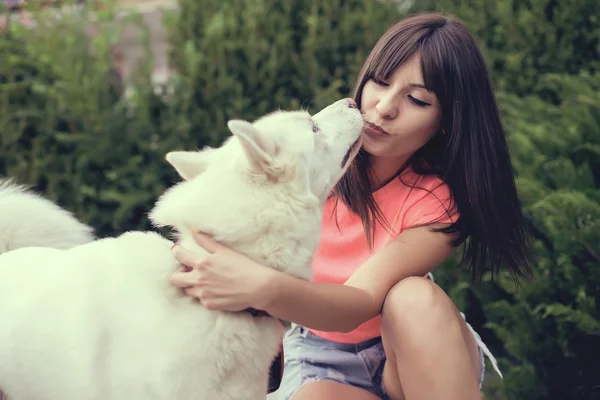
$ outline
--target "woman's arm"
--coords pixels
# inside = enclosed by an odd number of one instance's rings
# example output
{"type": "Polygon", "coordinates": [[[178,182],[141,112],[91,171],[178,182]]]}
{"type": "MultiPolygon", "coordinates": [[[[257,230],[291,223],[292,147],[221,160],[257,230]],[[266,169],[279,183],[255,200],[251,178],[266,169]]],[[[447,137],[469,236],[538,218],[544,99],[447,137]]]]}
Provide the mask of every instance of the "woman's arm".
{"type": "Polygon", "coordinates": [[[292,321],[300,325],[314,329],[325,331],[348,332],[377,314],[377,309],[373,297],[367,292],[359,288],[345,285],[336,284],[316,283],[302,280],[280,272],[275,272],[271,277],[264,289],[263,303],[256,305],[258,309],[263,309],[271,315],[283,320],[292,321]]]}
{"type": "Polygon", "coordinates": [[[409,276],[424,276],[440,264],[452,251],[448,236],[439,232],[433,232],[430,227],[424,226],[405,230],[387,246],[375,254],[354,273],[344,285],[314,283],[302,281],[284,274],[273,274],[270,282],[265,288],[266,303],[261,305],[265,311],[284,320],[289,320],[310,328],[319,330],[348,332],[379,314],[387,294],[396,283],[409,276]]]}
{"type": "Polygon", "coordinates": [[[196,241],[211,254],[207,257],[201,258],[191,252],[175,247],[175,255],[181,263],[194,269],[189,272],[181,270],[174,274],[171,281],[175,286],[184,288],[189,295],[197,297],[207,308],[237,311],[250,307],[264,310],[275,317],[318,330],[347,332],[379,314],[387,293],[399,281],[409,276],[424,276],[442,262],[451,252],[450,238],[445,234],[432,231],[429,225],[405,230],[387,246],[374,255],[354,273],[344,285],[307,282],[263,266],[201,234],[196,235],[196,241]]]}

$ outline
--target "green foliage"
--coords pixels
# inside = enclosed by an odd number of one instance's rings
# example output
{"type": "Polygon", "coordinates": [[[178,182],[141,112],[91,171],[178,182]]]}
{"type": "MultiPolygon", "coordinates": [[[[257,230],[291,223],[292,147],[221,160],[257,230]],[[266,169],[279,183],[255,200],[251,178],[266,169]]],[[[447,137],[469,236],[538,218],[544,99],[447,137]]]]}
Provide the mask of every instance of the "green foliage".
{"type": "Polygon", "coordinates": [[[500,361],[504,376],[502,382],[489,374],[485,389],[488,399],[600,399],[600,370],[597,366],[600,344],[600,77],[599,71],[600,29],[596,20],[600,14],[600,4],[591,1],[559,2],[540,0],[497,2],[470,0],[439,0],[420,7],[430,10],[447,11],[466,24],[480,44],[492,73],[503,120],[508,137],[520,197],[535,240],[537,260],[533,279],[517,287],[509,276],[503,274],[496,283],[486,276],[478,287],[471,285],[468,274],[456,276],[453,261],[447,262],[437,276],[500,361]]]}
{"type": "Polygon", "coordinates": [[[593,76],[578,76],[550,75],[541,80],[550,85],[561,101],[558,106],[520,99],[513,95],[507,97],[502,103],[506,112],[515,164],[523,163],[519,188],[535,234],[539,253],[534,280],[519,291],[504,289],[510,294],[509,299],[487,300],[486,309],[490,327],[497,332],[513,361],[504,363],[508,372],[505,384],[497,389],[504,397],[518,399],[531,393],[514,384],[514,377],[522,373],[523,361],[528,365],[527,373],[534,375],[538,392],[535,398],[547,399],[554,398],[587,399],[600,398],[597,387],[600,377],[593,354],[600,354],[600,208],[598,182],[600,183],[599,154],[596,150],[600,144],[600,73],[593,76]],[[520,145],[529,141],[540,154],[534,159],[520,151],[520,145]]]}
{"type": "Polygon", "coordinates": [[[495,81],[498,89],[523,95],[542,92],[540,85],[541,76],[549,73],[576,74],[583,70],[596,71],[600,68],[600,17],[597,0],[575,0],[567,1],[545,0],[510,0],[496,1],[474,0],[427,0],[418,3],[419,9],[435,10],[453,15],[466,24],[483,49],[489,66],[493,69],[495,81]]]}
{"type": "MultiPolygon", "coordinates": [[[[110,3],[93,17],[76,13],[31,30],[13,26],[0,35],[0,176],[11,176],[36,188],[95,227],[100,235],[114,235],[127,230],[149,228],[146,214],[161,193],[179,179],[163,159],[167,151],[219,145],[228,135],[226,121],[232,118],[252,119],[277,109],[310,108],[311,112],[351,93],[361,64],[379,36],[404,14],[393,4],[376,0],[181,0],[179,10],[165,15],[172,46],[171,59],[178,72],[169,83],[173,92],[166,97],[154,92],[150,77],[152,57],[135,72],[126,95],[123,80],[113,68],[112,49],[122,27],[110,3]]],[[[417,8],[450,12],[466,24],[481,46],[492,73],[512,155],[520,197],[535,240],[537,256],[533,279],[519,287],[504,273],[494,282],[486,275],[479,285],[472,285],[469,274],[458,273],[451,259],[435,275],[500,361],[505,378],[499,381],[490,368],[484,389],[489,399],[600,399],[600,374],[596,365],[600,349],[600,71],[600,4],[595,0],[560,1],[548,0],[430,0],[415,3],[417,8]]],[[[142,30],[142,40],[148,40],[148,31],[142,30]]]]}
{"type": "Polygon", "coordinates": [[[479,285],[470,285],[470,274],[456,275],[453,261],[448,261],[436,276],[465,313],[469,320],[495,354],[499,356],[504,378],[501,382],[490,374],[484,389],[490,399],[598,399],[600,395],[597,388],[600,381],[597,365],[597,356],[600,352],[600,174],[598,147],[600,143],[600,102],[597,94],[600,87],[600,73],[593,76],[545,76],[561,100],[559,105],[548,104],[535,95],[524,97],[504,92],[499,97],[517,176],[516,180],[521,200],[535,240],[537,261],[534,267],[534,278],[517,287],[506,273],[494,283],[488,274],[479,285]]]}
{"type": "Polygon", "coordinates": [[[169,114],[167,109],[153,102],[147,84],[146,94],[135,108],[122,97],[121,81],[111,66],[109,50],[117,37],[120,28],[112,22],[113,14],[106,12],[95,24],[99,32],[94,38],[83,33],[92,26],[77,14],[66,15],[60,20],[46,21],[48,25],[30,30],[15,26],[2,36],[0,43],[10,56],[0,59],[0,129],[2,133],[0,173],[32,185],[97,228],[100,234],[145,226],[146,222],[143,217],[150,204],[174,177],[158,163],[168,149],[179,145],[176,121],[186,117],[169,114]],[[53,35],[48,35],[46,29],[52,29],[53,35]]]}
{"type": "Polygon", "coordinates": [[[225,124],[230,117],[253,119],[277,109],[296,109],[310,106],[319,109],[341,97],[350,95],[350,89],[360,67],[370,48],[390,23],[400,16],[393,7],[380,5],[375,1],[351,1],[257,0],[242,2],[213,0],[209,1],[182,1],[178,23],[173,34],[173,42],[181,44],[173,48],[172,57],[179,70],[182,86],[192,88],[190,106],[195,110],[191,122],[198,131],[213,131],[212,143],[219,143],[227,133],[225,124]]]}
{"type": "Polygon", "coordinates": [[[179,11],[165,16],[172,42],[172,60],[178,72],[170,83],[175,94],[166,102],[154,94],[150,83],[151,57],[133,76],[131,95],[123,96],[123,83],[113,67],[112,50],[123,24],[115,22],[115,10],[109,2],[94,18],[76,13],[51,22],[51,26],[30,30],[14,26],[0,38],[3,55],[0,59],[0,127],[2,142],[0,146],[0,173],[30,184],[95,227],[100,235],[119,233],[131,229],[149,228],[146,214],[160,193],[178,179],[163,159],[168,150],[218,145],[229,135],[225,123],[232,118],[254,119],[276,109],[319,108],[349,94],[357,70],[374,42],[392,21],[400,17],[394,6],[380,4],[376,1],[294,1],[254,0],[248,2],[203,0],[181,2],[179,11]],[[93,36],[87,34],[93,29],[99,31],[93,36]]]}

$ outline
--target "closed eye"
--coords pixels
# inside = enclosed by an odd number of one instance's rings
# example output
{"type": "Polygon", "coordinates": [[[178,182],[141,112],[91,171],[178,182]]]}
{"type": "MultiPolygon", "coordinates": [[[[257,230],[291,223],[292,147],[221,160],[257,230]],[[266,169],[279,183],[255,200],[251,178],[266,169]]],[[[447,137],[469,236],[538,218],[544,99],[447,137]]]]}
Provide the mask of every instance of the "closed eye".
{"type": "Polygon", "coordinates": [[[374,77],[371,78],[371,79],[374,83],[378,85],[378,86],[387,87],[390,85],[384,81],[374,77]]]}
{"type": "Polygon", "coordinates": [[[409,100],[414,104],[420,107],[432,106],[431,105],[431,104],[420,100],[412,96],[413,95],[408,95],[409,100]]]}

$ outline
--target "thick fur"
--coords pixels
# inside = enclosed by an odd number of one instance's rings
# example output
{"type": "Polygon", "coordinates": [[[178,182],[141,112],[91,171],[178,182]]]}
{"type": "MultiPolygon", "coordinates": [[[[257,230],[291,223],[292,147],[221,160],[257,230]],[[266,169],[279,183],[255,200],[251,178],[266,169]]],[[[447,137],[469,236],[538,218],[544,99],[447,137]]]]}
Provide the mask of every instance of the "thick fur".
{"type": "Polygon", "coordinates": [[[92,241],[94,237],[92,228],[79,222],[73,215],[50,201],[30,190],[26,186],[16,184],[12,180],[0,179],[0,254],[15,249],[32,246],[47,247],[59,249],[66,249],[92,241]]]}
{"type": "MultiPolygon", "coordinates": [[[[106,238],[65,250],[29,247],[0,255],[0,386],[10,400],[250,400],[266,398],[269,365],[280,347],[282,325],[272,317],[253,317],[246,313],[210,311],[168,284],[169,275],[179,267],[171,252],[172,242],[152,232],[128,232],[116,238],[106,238]]],[[[318,242],[324,201],[349,164],[347,153],[352,158],[358,150],[362,121],[359,111],[349,107],[347,101],[338,101],[311,118],[307,112],[279,112],[268,115],[255,122],[229,121],[229,127],[234,135],[220,148],[191,152],[169,152],[167,159],[185,179],[162,195],[149,216],[155,225],[173,227],[183,246],[198,252],[204,251],[191,239],[191,229],[196,228],[211,234],[218,240],[268,266],[303,279],[309,279],[312,258],[318,242]]]]}

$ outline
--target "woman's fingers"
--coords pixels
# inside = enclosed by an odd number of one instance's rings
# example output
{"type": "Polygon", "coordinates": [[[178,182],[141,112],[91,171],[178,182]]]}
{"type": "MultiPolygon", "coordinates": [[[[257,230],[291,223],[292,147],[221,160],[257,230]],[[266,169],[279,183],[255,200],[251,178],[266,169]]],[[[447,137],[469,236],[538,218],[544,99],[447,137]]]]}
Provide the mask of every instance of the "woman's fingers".
{"type": "Polygon", "coordinates": [[[189,296],[194,297],[201,301],[202,303],[203,291],[201,288],[193,286],[194,287],[189,287],[184,289],[185,294],[189,296]]]}
{"type": "Polygon", "coordinates": [[[170,280],[171,285],[176,287],[183,288],[195,287],[201,285],[203,282],[202,277],[202,272],[196,269],[189,271],[184,267],[177,269],[177,271],[171,275],[170,280]]]}
{"type": "Polygon", "coordinates": [[[208,262],[207,258],[199,255],[199,254],[188,250],[179,245],[175,245],[172,250],[174,257],[183,265],[195,269],[203,270],[207,268],[208,262]]]}
{"type": "Polygon", "coordinates": [[[203,288],[195,287],[185,288],[184,291],[187,295],[198,299],[200,303],[208,310],[222,310],[235,312],[240,311],[246,308],[238,305],[234,302],[232,302],[221,296],[210,294],[204,291],[203,288]]]}
{"type": "Polygon", "coordinates": [[[216,252],[222,245],[209,235],[195,230],[194,229],[192,234],[196,243],[207,251],[212,254],[216,252]]]}
{"type": "Polygon", "coordinates": [[[189,277],[188,272],[183,272],[179,271],[174,273],[173,273],[170,278],[170,284],[173,286],[181,288],[185,288],[193,286],[194,283],[192,279],[189,277]]]}
{"type": "Polygon", "coordinates": [[[191,297],[197,298],[202,305],[206,308],[210,310],[216,309],[222,301],[214,296],[210,296],[205,292],[203,288],[199,287],[189,287],[184,289],[185,294],[191,297]]]}

